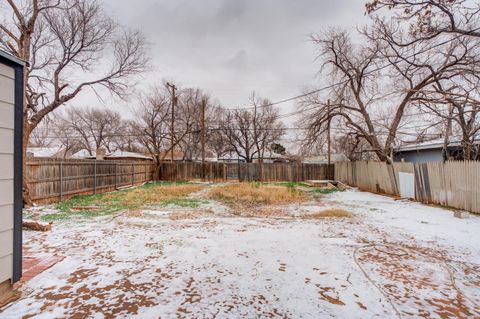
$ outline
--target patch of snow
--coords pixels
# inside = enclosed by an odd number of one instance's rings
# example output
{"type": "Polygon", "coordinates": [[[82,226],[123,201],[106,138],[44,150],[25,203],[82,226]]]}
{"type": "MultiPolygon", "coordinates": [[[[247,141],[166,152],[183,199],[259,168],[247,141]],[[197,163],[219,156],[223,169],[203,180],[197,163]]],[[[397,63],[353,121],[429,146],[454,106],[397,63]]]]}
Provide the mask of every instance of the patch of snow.
{"type": "MultiPolygon", "coordinates": [[[[352,190],[323,196],[320,201],[282,207],[294,217],[335,207],[353,213],[353,218],[326,218],[317,220],[228,217],[220,213],[201,218],[172,220],[164,218],[173,212],[168,208],[144,211],[138,216],[122,215],[108,223],[98,219],[82,223],[60,223],[49,233],[25,232],[26,250],[65,255],[65,259],[23,285],[24,297],[0,312],[0,318],[17,318],[23,316],[38,318],[60,318],[76,316],[94,318],[151,318],[161,316],[167,318],[251,318],[255,317],[328,318],[395,318],[398,312],[405,317],[457,317],[478,316],[480,271],[480,218],[456,219],[451,211],[410,202],[397,201],[387,197],[352,190]]],[[[223,210],[223,205],[210,201],[198,210],[208,207],[217,212],[223,210]]]]}

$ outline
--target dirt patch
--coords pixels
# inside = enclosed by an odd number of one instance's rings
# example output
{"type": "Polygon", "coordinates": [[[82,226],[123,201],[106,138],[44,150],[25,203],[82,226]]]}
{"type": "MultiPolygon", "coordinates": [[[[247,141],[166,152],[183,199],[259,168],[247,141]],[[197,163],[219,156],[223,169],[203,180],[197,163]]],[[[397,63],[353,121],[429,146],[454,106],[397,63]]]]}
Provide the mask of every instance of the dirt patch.
{"type": "Polygon", "coordinates": [[[320,299],[324,300],[332,304],[344,306],[345,304],[340,298],[334,287],[323,287],[319,284],[314,285],[318,288],[318,294],[319,292],[320,299]]]}
{"type": "Polygon", "coordinates": [[[266,206],[256,207],[249,206],[245,207],[235,209],[235,215],[240,215],[246,217],[272,218],[287,217],[290,215],[286,211],[281,208],[274,206],[266,206]]]}
{"type": "Polygon", "coordinates": [[[464,294],[456,285],[454,280],[442,261],[437,261],[414,250],[382,245],[367,245],[359,250],[358,262],[367,275],[375,274],[375,283],[391,300],[401,314],[429,318],[434,317],[457,318],[478,317],[480,313],[464,294]],[[415,314],[409,310],[414,306],[419,311],[415,314]],[[424,309],[433,309],[430,312],[424,309]]]}

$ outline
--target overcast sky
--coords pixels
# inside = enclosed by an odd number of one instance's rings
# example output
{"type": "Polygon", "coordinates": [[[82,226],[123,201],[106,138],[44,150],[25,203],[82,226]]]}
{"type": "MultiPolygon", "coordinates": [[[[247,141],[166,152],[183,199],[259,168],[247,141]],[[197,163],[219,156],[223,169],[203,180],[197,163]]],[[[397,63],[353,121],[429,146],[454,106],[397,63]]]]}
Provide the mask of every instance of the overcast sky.
{"type": "MultiPolygon", "coordinates": [[[[309,40],[309,35],[331,25],[353,29],[365,22],[363,0],[167,0],[105,0],[107,10],[122,24],[128,27],[141,30],[150,44],[154,68],[151,73],[146,75],[141,87],[146,87],[150,83],[164,79],[172,80],[184,86],[202,88],[220,101],[224,107],[246,106],[250,92],[254,90],[273,101],[284,99],[298,94],[304,86],[322,82],[315,76],[319,66],[315,60],[315,48],[309,40]]],[[[292,104],[280,105],[282,114],[291,111],[292,104]]]]}

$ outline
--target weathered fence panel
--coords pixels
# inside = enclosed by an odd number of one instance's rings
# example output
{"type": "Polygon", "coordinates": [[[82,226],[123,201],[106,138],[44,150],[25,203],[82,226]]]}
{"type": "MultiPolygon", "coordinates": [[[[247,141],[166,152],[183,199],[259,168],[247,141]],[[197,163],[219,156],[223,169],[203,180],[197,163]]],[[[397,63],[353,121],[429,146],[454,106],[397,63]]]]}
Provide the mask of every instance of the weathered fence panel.
{"type": "Polygon", "coordinates": [[[119,187],[131,185],[137,185],[152,180],[154,168],[152,163],[148,161],[139,161],[135,162],[119,161],[75,160],[68,159],[64,160],[56,159],[29,160],[27,163],[26,178],[32,200],[37,203],[55,202],[63,200],[79,194],[89,194],[102,193],[115,190],[119,187]]]}
{"type": "MultiPolygon", "coordinates": [[[[232,180],[247,181],[297,181],[327,179],[333,179],[333,165],[317,164],[263,163],[205,163],[205,180],[216,182],[232,180]]],[[[202,179],[203,175],[202,163],[180,162],[166,162],[161,164],[160,169],[160,179],[175,181],[197,179],[202,179]]]]}
{"type": "MultiPolygon", "coordinates": [[[[144,161],[131,162],[127,161],[112,161],[44,159],[40,160],[28,160],[27,165],[26,177],[32,200],[37,203],[45,203],[62,201],[76,195],[102,193],[115,190],[120,187],[139,184],[154,179],[155,166],[152,162],[144,161]]],[[[160,179],[168,181],[183,181],[204,178],[209,181],[218,182],[233,180],[246,181],[298,181],[318,179],[333,179],[333,165],[307,164],[288,164],[284,163],[276,164],[244,163],[207,163],[185,162],[165,162],[160,165],[160,179]]]]}
{"type": "Polygon", "coordinates": [[[442,205],[473,212],[480,213],[480,161],[450,161],[448,162],[414,163],[395,163],[391,165],[381,162],[343,162],[335,164],[335,179],[356,187],[373,192],[399,196],[399,172],[414,173],[415,189],[415,199],[421,202],[442,205]]]}
{"type": "Polygon", "coordinates": [[[426,163],[416,165],[416,191],[418,200],[425,202],[463,209],[473,212],[480,213],[480,162],[476,161],[468,161],[458,162],[450,162],[426,163]]]}

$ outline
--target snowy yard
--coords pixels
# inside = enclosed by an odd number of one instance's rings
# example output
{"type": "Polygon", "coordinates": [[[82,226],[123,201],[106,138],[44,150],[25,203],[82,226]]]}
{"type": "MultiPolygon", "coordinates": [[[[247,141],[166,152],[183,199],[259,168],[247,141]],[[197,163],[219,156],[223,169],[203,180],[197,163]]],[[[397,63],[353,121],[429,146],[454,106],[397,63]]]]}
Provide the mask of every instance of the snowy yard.
{"type": "Polygon", "coordinates": [[[311,196],[301,202],[267,206],[269,213],[259,217],[254,214],[234,214],[232,207],[213,200],[207,196],[212,187],[203,186],[187,197],[186,204],[151,205],[117,214],[54,222],[52,232],[25,232],[25,251],[65,256],[64,260],[21,286],[23,297],[0,312],[0,318],[181,318],[379,318],[411,317],[454,318],[480,317],[480,218],[475,216],[465,219],[454,218],[452,211],[352,190],[325,195],[311,196]],[[351,217],[308,218],[314,213],[329,209],[341,209],[351,213],[351,217]]]}

